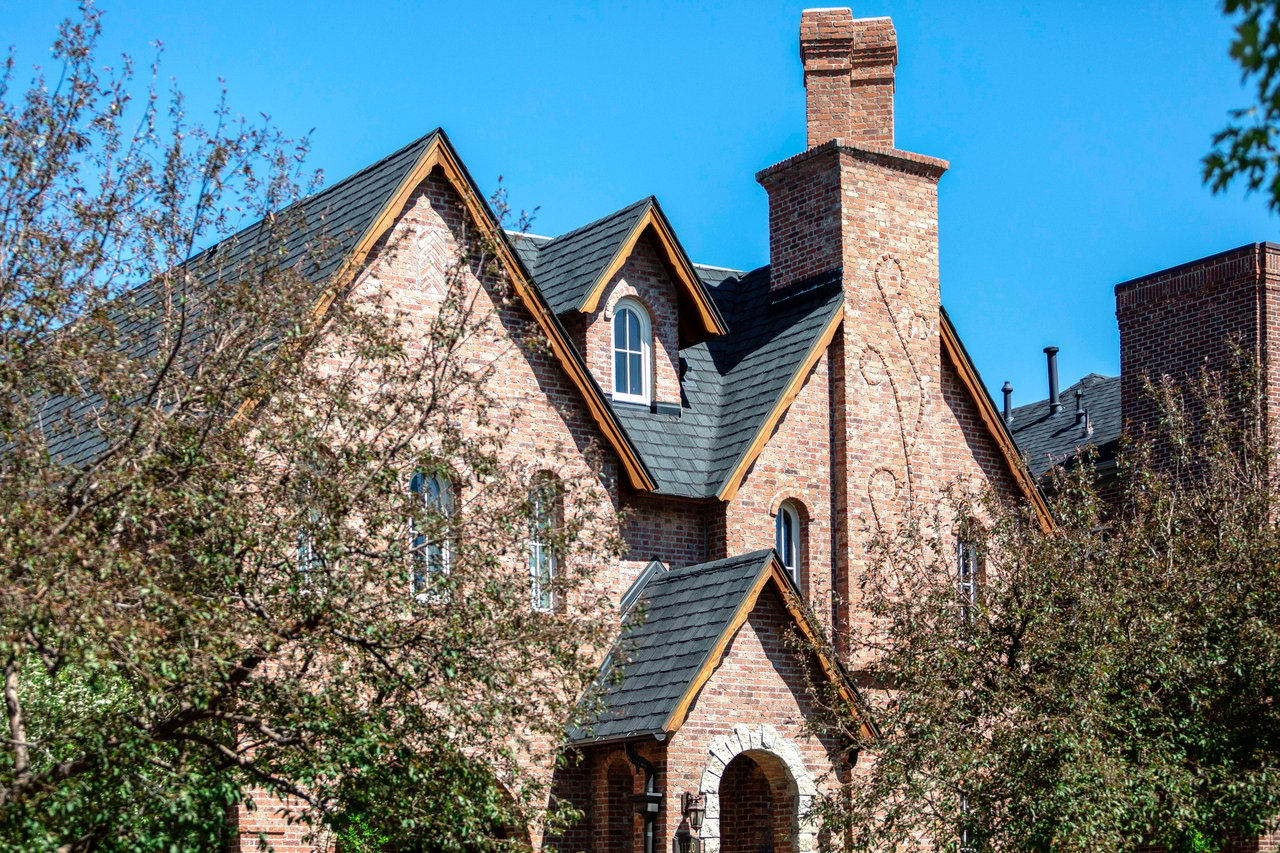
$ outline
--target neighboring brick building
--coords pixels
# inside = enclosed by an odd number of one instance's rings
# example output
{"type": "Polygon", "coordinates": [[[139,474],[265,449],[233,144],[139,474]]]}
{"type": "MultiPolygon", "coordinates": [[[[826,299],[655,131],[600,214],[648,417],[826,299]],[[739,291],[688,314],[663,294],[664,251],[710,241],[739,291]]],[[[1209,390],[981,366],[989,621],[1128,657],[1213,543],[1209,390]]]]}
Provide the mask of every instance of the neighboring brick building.
{"type": "MultiPolygon", "coordinates": [[[[1093,444],[1103,474],[1113,469],[1122,434],[1138,436],[1155,426],[1156,411],[1144,383],[1167,377],[1178,382],[1192,382],[1202,369],[1224,372],[1232,368],[1234,347],[1261,367],[1269,435],[1280,436],[1280,353],[1270,349],[1280,330],[1280,245],[1264,242],[1249,244],[1120,283],[1115,288],[1120,341],[1120,376],[1110,377],[1091,374],[1057,394],[1057,408],[1051,406],[1051,398],[1007,410],[1008,426],[1035,477],[1043,477],[1052,466],[1073,459],[1078,449],[1093,444]]],[[[1050,389],[1057,390],[1056,347],[1049,347],[1050,389]]]]}
{"type": "MultiPolygon", "coordinates": [[[[545,338],[545,349],[478,341],[477,354],[502,353],[500,394],[523,413],[506,452],[533,472],[550,452],[581,454],[578,473],[588,479],[587,449],[604,448],[604,464],[583,499],[626,510],[623,559],[597,570],[619,602],[643,599],[648,620],[628,638],[633,657],[621,683],[606,691],[604,715],[570,739],[583,760],[556,780],[562,795],[579,801],[588,818],[561,839],[530,839],[566,850],[666,851],[680,828],[682,794],[702,793],[708,804],[701,836],[705,852],[812,851],[817,829],[803,820],[805,803],[822,784],[860,772],[843,746],[807,734],[806,676],[840,677],[834,660],[800,661],[784,642],[787,632],[825,627],[841,638],[864,629],[856,598],[872,532],[940,499],[943,488],[959,481],[1040,500],[1015,446],[939,302],[937,187],[948,163],[892,147],[896,33],[888,18],[855,20],[847,8],[804,11],[801,29],[809,149],[755,175],[769,196],[770,265],[741,272],[691,263],[656,199],[643,200],[556,238],[500,232],[443,131],[435,131],[305,202],[342,214],[363,237],[347,249],[361,269],[354,286],[391,286],[400,308],[431,314],[440,295],[433,283],[469,228],[496,234],[518,298],[481,305],[484,310],[511,312],[545,338]],[[633,801],[648,785],[653,798],[651,818],[640,818],[633,801]],[[822,626],[811,626],[797,600],[808,604],[822,626]]],[[[263,831],[282,850],[300,843],[300,829],[285,825],[270,803],[235,817],[244,833],[263,831]]]]}

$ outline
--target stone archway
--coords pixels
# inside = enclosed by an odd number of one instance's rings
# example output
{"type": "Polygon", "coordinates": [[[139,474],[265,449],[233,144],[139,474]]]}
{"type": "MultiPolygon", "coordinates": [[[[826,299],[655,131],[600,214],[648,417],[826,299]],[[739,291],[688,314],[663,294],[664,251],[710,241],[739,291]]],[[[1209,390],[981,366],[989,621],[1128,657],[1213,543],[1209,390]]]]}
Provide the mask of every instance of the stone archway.
{"type": "Polygon", "coordinates": [[[708,747],[708,757],[698,786],[706,807],[705,818],[700,833],[704,853],[721,853],[721,824],[720,785],[726,769],[731,762],[741,755],[765,760],[785,771],[787,786],[795,804],[790,833],[793,839],[791,849],[797,853],[811,853],[817,849],[817,826],[808,815],[816,789],[813,777],[805,765],[801,754],[795,744],[781,736],[774,727],[766,725],[748,726],[739,724],[730,733],[713,738],[708,747]]]}

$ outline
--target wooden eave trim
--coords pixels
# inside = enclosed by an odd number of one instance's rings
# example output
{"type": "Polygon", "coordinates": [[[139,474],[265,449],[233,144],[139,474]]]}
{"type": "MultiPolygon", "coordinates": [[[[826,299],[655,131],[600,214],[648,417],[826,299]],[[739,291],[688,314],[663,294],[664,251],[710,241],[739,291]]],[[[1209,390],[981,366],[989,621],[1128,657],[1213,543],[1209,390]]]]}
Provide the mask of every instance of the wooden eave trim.
{"type": "MultiPolygon", "coordinates": [[[[331,306],[339,293],[352,282],[375,245],[394,224],[410,197],[438,165],[477,225],[486,229],[522,301],[550,342],[557,359],[581,393],[593,418],[619,457],[632,487],[642,491],[653,491],[657,484],[649,475],[580,361],[574,358],[568,344],[563,338],[549,310],[533,290],[521,266],[510,250],[505,238],[498,233],[487,208],[475,193],[461,166],[445,143],[442,135],[436,135],[359,241],[310,312],[311,319],[319,321],[331,306]]],[[[247,414],[257,403],[247,400],[235,417],[247,414]]]]}
{"type": "Polygon", "coordinates": [[[944,318],[940,325],[942,346],[970,397],[976,405],[981,420],[1003,456],[1016,482],[1035,509],[1042,528],[1047,532],[1053,528],[1053,520],[1043,496],[1025,465],[1022,457],[990,398],[983,388],[976,371],[966,354],[950,322],[944,318]]]}
{"type": "Polygon", "coordinates": [[[842,302],[840,307],[834,311],[826,326],[775,404],[717,493],[717,498],[727,502],[733,500],[747,471],[763,449],[780,419],[799,393],[809,373],[830,344],[840,326],[844,315],[842,302]]]}
{"type": "Polygon", "coordinates": [[[687,686],[684,693],[663,726],[664,732],[673,733],[683,724],[694,701],[703,687],[719,665],[732,639],[749,617],[761,593],[770,580],[770,570],[762,571],[740,604],[733,616],[713,647],[708,653],[697,673],[687,686]]]}
{"type": "Polygon", "coordinates": [[[590,313],[595,311],[607,285],[622,267],[634,251],[639,239],[648,231],[652,231],[672,270],[679,285],[683,287],[695,305],[703,329],[711,335],[725,335],[727,331],[690,263],[678,246],[672,233],[651,202],[645,212],[633,226],[622,246],[594,283],[578,309],[582,313],[590,313]]]}
{"type": "MultiPolygon", "coordinates": [[[[808,615],[799,605],[797,592],[783,574],[781,567],[776,559],[771,562],[770,573],[781,596],[787,610],[795,621],[798,628],[810,644],[822,670],[831,682],[836,685],[840,696],[857,713],[862,707],[861,701],[837,662],[830,658],[824,650],[825,644],[811,623],[808,615]]],[[[871,737],[875,734],[867,721],[860,719],[860,733],[865,737],[871,737]]]]}
{"type": "MultiPolygon", "coordinates": [[[[762,571],[690,683],[663,727],[668,734],[673,734],[683,725],[696,698],[721,663],[728,646],[749,617],[765,588],[771,583],[781,596],[784,606],[808,641],[814,645],[815,654],[825,675],[837,685],[841,696],[856,712],[860,707],[858,698],[836,664],[821,651],[821,641],[809,622],[807,615],[797,605],[794,591],[783,575],[776,556],[771,556],[767,568],[762,571]]],[[[867,722],[861,720],[861,733],[866,737],[872,737],[873,733],[867,722]]]]}
{"type": "Polygon", "coordinates": [[[657,485],[630,444],[607,404],[579,359],[574,358],[569,344],[563,338],[549,308],[534,290],[521,265],[492,221],[487,209],[473,191],[459,164],[445,145],[436,145],[436,163],[464,201],[474,220],[489,230],[489,236],[512,280],[515,290],[550,342],[558,361],[582,394],[595,421],[619,457],[632,487],[642,491],[653,491],[657,485]]]}

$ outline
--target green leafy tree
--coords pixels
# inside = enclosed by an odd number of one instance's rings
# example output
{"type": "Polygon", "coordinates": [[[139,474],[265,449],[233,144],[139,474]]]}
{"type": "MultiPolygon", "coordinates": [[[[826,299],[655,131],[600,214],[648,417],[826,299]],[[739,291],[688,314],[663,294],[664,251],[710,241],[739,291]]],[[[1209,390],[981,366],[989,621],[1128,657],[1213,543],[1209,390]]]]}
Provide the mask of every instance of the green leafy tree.
{"type": "MultiPolygon", "coordinates": [[[[435,315],[409,319],[386,290],[345,288],[323,266],[346,235],[318,233],[301,245],[304,145],[219,106],[211,129],[190,121],[181,96],[137,86],[130,62],[113,71],[96,65],[101,16],[90,6],[62,27],[52,53],[58,73],[16,90],[12,55],[0,80],[0,545],[0,652],[5,706],[0,765],[0,848],[7,850],[209,851],[227,840],[228,812],[292,798],[315,833],[333,832],[347,849],[479,849],[518,842],[505,829],[539,817],[546,763],[590,678],[609,621],[590,572],[614,551],[616,523],[586,477],[563,477],[552,496],[562,509],[539,535],[558,560],[552,613],[532,611],[526,545],[531,515],[530,474],[502,452],[519,411],[487,392],[501,359],[472,358],[471,341],[498,338],[488,300],[503,308],[508,285],[491,246],[475,235],[435,282],[445,294],[435,315]],[[414,473],[447,481],[450,500],[427,499],[409,486],[414,473]],[[263,221],[210,251],[195,251],[261,217],[263,221]]],[[[537,335],[515,329],[512,347],[536,348],[537,335]]],[[[549,453],[537,466],[554,471],[564,461],[549,453]]]]}
{"type": "Polygon", "coordinates": [[[1280,130],[1280,4],[1273,0],[1223,0],[1225,14],[1237,16],[1234,37],[1229,48],[1230,56],[1241,66],[1243,82],[1253,87],[1253,104],[1231,112],[1231,122],[1213,137],[1213,150],[1203,159],[1203,178],[1214,192],[1222,192],[1239,180],[1251,192],[1263,191],[1272,210],[1280,210],[1280,151],[1277,147],[1277,135],[1280,130]]]}
{"type": "Polygon", "coordinates": [[[857,720],[825,695],[823,723],[859,746],[861,774],[818,805],[829,828],[853,849],[936,849],[937,844],[982,851],[1132,850],[1149,843],[1174,851],[1221,851],[1231,839],[1255,836],[1280,809],[1280,495],[1253,371],[1228,379],[1206,375],[1184,390],[1168,383],[1152,389],[1164,414],[1158,428],[1130,448],[1121,465],[1122,501],[1109,506],[1098,496],[1087,464],[1057,476],[1051,505],[1057,525],[1046,530],[1030,511],[986,495],[956,494],[945,506],[880,539],[876,569],[863,581],[862,600],[879,629],[855,640],[876,737],[860,738],[857,720]],[[957,540],[970,541],[982,556],[983,568],[972,604],[957,582],[957,540]]]}

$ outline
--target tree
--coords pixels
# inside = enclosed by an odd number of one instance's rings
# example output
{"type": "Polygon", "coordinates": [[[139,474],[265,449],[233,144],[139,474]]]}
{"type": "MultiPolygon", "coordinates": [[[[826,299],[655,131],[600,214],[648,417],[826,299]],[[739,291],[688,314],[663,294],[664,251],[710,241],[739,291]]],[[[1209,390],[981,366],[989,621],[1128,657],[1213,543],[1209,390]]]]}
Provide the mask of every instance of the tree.
{"type": "Polygon", "coordinates": [[[1184,390],[1168,382],[1152,389],[1164,415],[1158,430],[1132,445],[1121,463],[1122,501],[1109,507],[1097,495],[1088,463],[1055,475],[1052,504],[1056,525],[1047,531],[1029,511],[986,495],[956,494],[947,506],[881,538],[877,567],[863,582],[863,602],[881,631],[861,639],[853,658],[869,661],[863,674],[869,714],[880,735],[859,740],[856,720],[832,700],[823,719],[863,749],[862,774],[819,805],[824,818],[858,849],[921,849],[938,844],[983,851],[1128,850],[1151,843],[1173,850],[1221,850],[1230,838],[1255,836],[1280,809],[1280,505],[1273,453],[1261,424],[1255,370],[1231,378],[1205,375],[1184,390]],[[957,541],[969,543],[983,559],[973,600],[957,578],[957,541]]]}
{"type": "Polygon", "coordinates": [[[1263,191],[1272,210],[1280,210],[1280,151],[1277,147],[1277,133],[1280,128],[1280,4],[1273,0],[1223,0],[1225,14],[1239,16],[1229,51],[1231,56],[1242,68],[1242,81],[1255,87],[1255,104],[1232,112],[1232,122],[1213,136],[1213,150],[1202,160],[1204,180],[1215,193],[1222,192],[1238,180],[1242,180],[1249,192],[1263,191]]]}
{"type": "MultiPolygon", "coordinates": [[[[335,831],[347,849],[485,849],[544,796],[538,764],[558,741],[594,668],[608,623],[590,573],[615,549],[614,518],[588,496],[589,482],[564,477],[530,497],[529,473],[502,451],[518,412],[486,390],[502,359],[474,357],[472,342],[490,338],[508,284],[483,233],[473,234],[439,276],[440,304],[432,319],[410,327],[390,288],[333,274],[331,262],[348,235],[315,228],[317,195],[300,200],[306,144],[232,115],[223,98],[211,130],[189,121],[181,95],[162,98],[154,82],[135,100],[133,65],[99,71],[95,65],[101,13],[86,5],[80,19],[63,23],[53,53],[59,76],[16,92],[12,54],[0,79],[0,577],[0,664],[4,668],[5,736],[0,756],[0,846],[7,850],[207,850],[226,840],[228,810],[292,797],[316,831],[335,831]],[[533,514],[546,550],[559,558],[551,597],[573,606],[532,612],[526,543],[533,514]],[[235,237],[195,251],[247,223],[235,237]],[[546,524],[548,495],[559,510],[546,524]]],[[[536,335],[516,334],[517,346],[536,351],[536,335]]]]}

